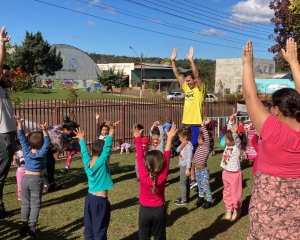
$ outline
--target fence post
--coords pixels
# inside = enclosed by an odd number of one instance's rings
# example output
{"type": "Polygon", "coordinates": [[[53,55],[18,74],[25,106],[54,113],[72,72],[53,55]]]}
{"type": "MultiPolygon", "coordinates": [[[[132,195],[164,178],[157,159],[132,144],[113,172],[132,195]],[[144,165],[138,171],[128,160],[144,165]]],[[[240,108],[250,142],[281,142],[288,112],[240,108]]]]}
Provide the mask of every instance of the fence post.
{"type": "Polygon", "coordinates": [[[59,108],[61,107],[55,107],[55,114],[56,120],[56,124],[59,124],[61,122],[60,119],[59,108]]]}
{"type": "Polygon", "coordinates": [[[173,116],[172,118],[173,114],[172,107],[172,103],[170,103],[169,106],[169,118],[173,121],[174,121],[173,116]]]}
{"type": "Polygon", "coordinates": [[[125,105],[126,104],[122,103],[122,121],[121,119],[122,127],[122,141],[124,144],[125,140],[125,105]]]}

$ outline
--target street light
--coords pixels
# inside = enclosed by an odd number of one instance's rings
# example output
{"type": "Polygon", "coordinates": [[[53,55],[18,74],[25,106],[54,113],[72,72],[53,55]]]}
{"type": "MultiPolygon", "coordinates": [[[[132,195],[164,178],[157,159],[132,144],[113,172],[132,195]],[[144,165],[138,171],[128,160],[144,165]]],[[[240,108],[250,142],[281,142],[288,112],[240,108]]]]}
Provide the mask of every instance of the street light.
{"type": "MultiPolygon", "coordinates": [[[[140,76],[140,98],[142,98],[142,82],[143,84],[142,77],[143,77],[142,70],[142,60],[143,54],[141,51],[140,62],[141,66],[140,69],[140,73],[141,71],[140,76]]],[[[135,49],[130,46],[129,45],[130,49],[132,49],[135,53],[138,58],[139,58],[137,53],[136,53],[135,49]]]]}

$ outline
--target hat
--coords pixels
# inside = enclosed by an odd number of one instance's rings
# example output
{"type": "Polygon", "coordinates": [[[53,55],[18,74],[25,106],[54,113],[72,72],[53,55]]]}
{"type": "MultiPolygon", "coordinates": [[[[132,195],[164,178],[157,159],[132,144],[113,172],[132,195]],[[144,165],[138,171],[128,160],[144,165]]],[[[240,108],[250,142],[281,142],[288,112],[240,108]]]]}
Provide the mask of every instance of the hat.
{"type": "Polygon", "coordinates": [[[244,132],[244,126],[242,125],[241,124],[238,128],[238,132],[244,132]]]}

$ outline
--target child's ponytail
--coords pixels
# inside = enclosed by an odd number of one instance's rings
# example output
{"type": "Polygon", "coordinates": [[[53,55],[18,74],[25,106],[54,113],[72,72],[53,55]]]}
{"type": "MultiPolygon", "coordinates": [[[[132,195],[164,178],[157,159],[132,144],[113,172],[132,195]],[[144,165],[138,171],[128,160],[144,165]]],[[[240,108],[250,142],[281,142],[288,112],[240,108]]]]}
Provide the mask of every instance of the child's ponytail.
{"type": "Polygon", "coordinates": [[[158,150],[152,150],[147,152],[144,158],[146,169],[147,167],[152,184],[151,190],[152,194],[155,194],[156,192],[157,177],[161,170],[165,162],[164,156],[162,152],[158,150]]]}

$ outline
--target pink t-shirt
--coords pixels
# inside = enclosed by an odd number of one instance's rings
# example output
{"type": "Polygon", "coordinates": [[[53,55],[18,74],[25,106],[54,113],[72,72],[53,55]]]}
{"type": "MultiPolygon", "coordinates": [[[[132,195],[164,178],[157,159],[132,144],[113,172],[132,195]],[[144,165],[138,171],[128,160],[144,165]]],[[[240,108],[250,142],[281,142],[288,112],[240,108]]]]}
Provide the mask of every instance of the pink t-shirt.
{"type": "Polygon", "coordinates": [[[291,128],[288,124],[279,122],[273,115],[269,115],[263,125],[261,131],[261,136],[262,140],[259,145],[258,158],[257,168],[261,173],[286,178],[300,178],[300,123],[298,132],[291,128]]]}
{"type": "Polygon", "coordinates": [[[138,166],[140,178],[140,190],[139,201],[141,205],[146,206],[153,207],[162,206],[165,202],[165,188],[166,182],[168,175],[170,160],[170,151],[164,151],[165,163],[157,177],[156,184],[156,191],[153,195],[151,189],[153,185],[148,171],[145,166],[144,161],[144,157],[141,139],[141,137],[137,137],[133,140],[135,141],[137,156],[138,166]]]}

